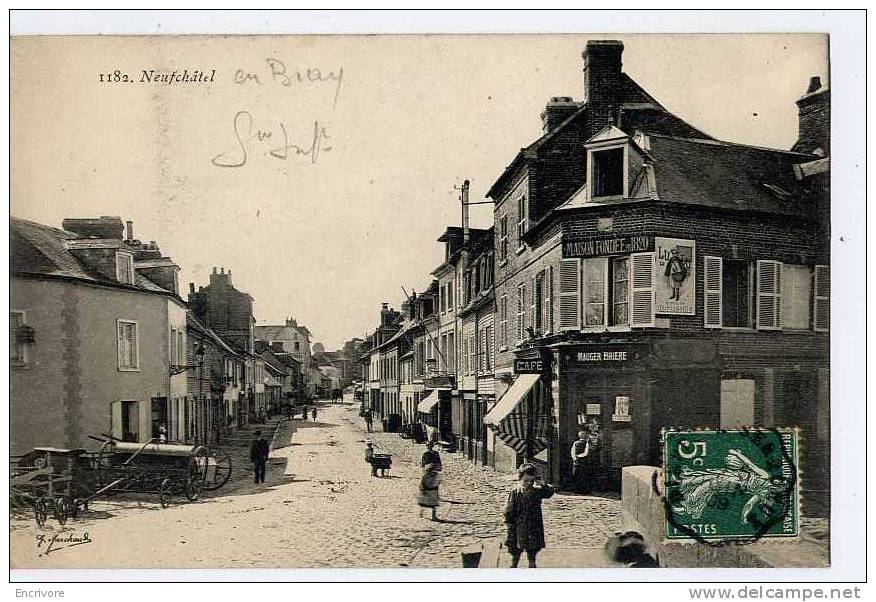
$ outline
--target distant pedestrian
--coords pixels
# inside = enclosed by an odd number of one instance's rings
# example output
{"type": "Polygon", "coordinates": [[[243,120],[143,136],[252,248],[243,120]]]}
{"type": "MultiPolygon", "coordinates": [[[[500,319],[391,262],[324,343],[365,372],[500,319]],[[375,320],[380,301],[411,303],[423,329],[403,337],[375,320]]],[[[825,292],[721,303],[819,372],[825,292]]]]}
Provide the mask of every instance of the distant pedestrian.
{"type": "Polygon", "coordinates": [[[364,413],[364,419],[366,426],[367,432],[372,432],[373,422],[373,417],[371,409],[366,409],[364,413]]]}
{"type": "Polygon", "coordinates": [[[308,407],[305,405],[303,408],[302,419],[303,421],[307,421],[308,413],[308,407]]]}
{"type": "Polygon", "coordinates": [[[374,460],[374,453],[373,444],[370,440],[366,443],[365,458],[366,463],[370,464],[371,468],[371,476],[377,476],[377,466],[374,460]]]}
{"type": "Polygon", "coordinates": [[[266,465],[270,451],[268,441],[262,435],[260,430],[255,430],[256,439],[253,440],[250,451],[250,459],[253,466],[255,483],[264,483],[266,470],[266,465]]]}
{"type": "Polygon", "coordinates": [[[528,463],[521,466],[518,472],[519,485],[510,492],[504,511],[504,519],[507,529],[506,546],[512,558],[511,568],[517,568],[522,552],[526,552],[529,568],[536,568],[536,555],[545,545],[542,505],[542,500],[552,497],[554,493],[554,487],[542,482],[539,477],[537,467],[528,463]]]}
{"type": "Polygon", "coordinates": [[[434,450],[434,442],[427,440],[426,445],[427,451],[423,453],[421,460],[421,467],[425,467],[427,465],[432,464],[438,472],[442,471],[442,461],[439,453],[434,450]]]}
{"type": "MultiPolygon", "coordinates": [[[[418,505],[423,509],[427,508],[431,509],[431,521],[437,521],[437,508],[440,504],[439,488],[440,478],[440,473],[433,464],[428,464],[423,467],[423,472],[418,489],[418,505]]],[[[422,509],[420,512],[422,517],[422,509]]]]}
{"type": "Polygon", "coordinates": [[[315,423],[317,419],[317,409],[318,408],[314,407],[311,412],[312,419],[315,423]]]}

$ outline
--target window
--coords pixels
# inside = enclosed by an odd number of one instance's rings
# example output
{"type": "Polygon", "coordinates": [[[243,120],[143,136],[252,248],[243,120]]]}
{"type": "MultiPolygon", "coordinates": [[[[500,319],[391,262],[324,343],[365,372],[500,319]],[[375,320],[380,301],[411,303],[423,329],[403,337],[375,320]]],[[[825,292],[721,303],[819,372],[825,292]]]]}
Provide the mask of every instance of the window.
{"type": "Polygon", "coordinates": [[[453,310],[454,288],[454,284],[452,280],[447,283],[447,299],[446,310],[452,312],[453,310]]]}
{"type": "Polygon", "coordinates": [[[455,372],[456,368],[456,359],[455,338],[455,334],[451,331],[448,335],[448,354],[447,360],[449,364],[448,372],[455,372]]]}
{"type": "Polygon", "coordinates": [[[493,362],[492,354],[493,336],[493,328],[491,324],[484,329],[484,370],[488,371],[492,370],[493,362]]]}
{"type": "Polygon", "coordinates": [[[300,343],[299,341],[295,341],[294,344],[294,349],[295,351],[299,351],[300,349],[300,343]]]}
{"type": "Polygon", "coordinates": [[[139,438],[139,425],[140,419],[139,402],[135,401],[118,401],[111,404],[111,431],[114,437],[126,442],[138,442],[139,438]]]}
{"type": "Polygon", "coordinates": [[[507,215],[502,215],[499,219],[499,241],[498,248],[500,261],[506,261],[508,254],[508,240],[507,219],[507,215]]]}
{"type": "Polygon", "coordinates": [[[591,192],[593,198],[615,196],[624,196],[624,147],[591,152],[592,164],[591,175],[593,184],[591,192]]]}
{"type": "Polygon", "coordinates": [[[517,307],[516,338],[517,342],[523,341],[525,337],[525,327],[526,311],[525,307],[526,299],[526,285],[521,283],[517,288],[517,307]]]}
{"type": "Polygon", "coordinates": [[[782,264],[782,276],[781,280],[782,288],[781,325],[783,329],[789,329],[804,330],[810,328],[810,303],[811,273],[809,267],[801,265],[782,264]]]}
{"type": "Polygon", "coordinates": [[[116,255],[117,280],[121,283],[130,284],[134,284],[133,256],[129,253],[121,252],[117,252],[116,255]]]}
{"type": "Polygon", "coordinates": [[[499,314],[500,318],[499,339],[499,343],[500,347],[506,347],[508,344],[507,328],[508,316],[508,303],[507,295],[503,295],[499,301],[499,314]]]}
{"type": "Polygon", "coordinates": [[[751,327],[751,278],[752,272],[749,262],[732,260],[722,261],[721,286],[721,324],[725,327],[751,327]]]}
{"type": "Polygon", "coordinates": [[[117,322],[118,350],[118,368],[122,371],[135,371],[139,369],[139,363],[137,323],[133,321],[119,320],[117,322]]]}
{"type": "Polygon", "coordinates": [[[544,331],[543,301],[544,281],[544,272],[539,272],[534,280],[534,284],[532,292],[532,302],[531,306],[532,314],[531,318],[535,332],[542,334],[544,331]]]}
{"type": "Polygon", "coordinates": [[[21,330],[25,325],[25,316],[24,312],[18,311],[10,311],[9,337],[10,363],[16,365],[23,365],[27,363],[27,345],[26,341],[22,339],[21,330]]]}
{"type": "Polygon", "coordinates": [[[606,258],[583,259],[583,281],[584,299],[583,303],[584,327],[605,326],[606,322],[607,272],[608,263],[606,258]]]}
{"type": "Polygon", "coordinates": [[[469,334],[468,341],[469,339],[468,346],[469,356],[468,373],[476,373],[478,364],[477,361],[478,354],[477,353],[477,344],[475,332],[469,334]]]}
{"type": "Polygon", "coordinates": [[[629,289],[629,257],[618,257],[611,260],[612,282],[612,287],[611,294],[612,300],[610,325],[624,325],[629,324],[629,305],[628,301],[629,289]]]}
{"type": "Polygon", "coordinates": [[[518,197],[517,205],[518,215],[517,229],[518,247],[523,247],[523,237],[527,229],[527,220],[528,216],[527,199],[525,194],[518,197]]]}
{"type": "Polygon", "coordinates": [[[542,272],[542,333],[551,333],[553,329],[553,267],[551,266],[542,272]]]}

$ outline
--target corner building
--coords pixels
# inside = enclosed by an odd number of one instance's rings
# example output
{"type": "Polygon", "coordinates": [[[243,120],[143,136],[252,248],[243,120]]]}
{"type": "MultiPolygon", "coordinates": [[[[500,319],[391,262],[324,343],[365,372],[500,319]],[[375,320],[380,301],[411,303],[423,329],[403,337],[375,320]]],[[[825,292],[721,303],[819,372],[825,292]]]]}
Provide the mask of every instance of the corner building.
{"type": "Polygon", "coordinates": [[[571,485],[571,446],[581,425],[595,418],[602,428],[600,489],[617,489],[622,467],[639,464],[661,465],[660,432],[663,427],[800,427],[803,454],[801,467],[804,513],[825,516],[829,507],[829,176],[827,130],[830,94],[814,81],[800,103],[800,134],[793,152],[717,141],[670,113],[621,70],[622,43],[591,40],[584,53],[585,98],[579,103],[565,97],[551,99],[543,114],[544,135],[520,152],[487,194],[495,203],[496,403],[483,418],[497,436],[492,461],[497,468],[511,468],[527,458],[540,462],[560,486],[571,485]]]}

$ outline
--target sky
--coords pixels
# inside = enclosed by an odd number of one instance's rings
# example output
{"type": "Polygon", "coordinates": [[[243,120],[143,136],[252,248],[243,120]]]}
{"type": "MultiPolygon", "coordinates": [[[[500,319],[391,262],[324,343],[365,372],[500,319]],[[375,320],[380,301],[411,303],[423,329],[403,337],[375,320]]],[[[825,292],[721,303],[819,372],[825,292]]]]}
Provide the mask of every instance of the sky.
{"type": "MultiPolygon", "coordinates": [[[[829,85],[827,37],[819,35],[600,35],[258,36],[20,38],[12,40],[11,215],[59,227],[63,218],[114,215],[134,222],[135,238],[154,241],[179,264],[181,288],[206,284],[213,266],[232,271],[234,286],[252,295],[258,324],[272,324],[293,316],[330,350],[375,329],[382,301],[398,307],[406,291],[425,289],[443,257],[443,244],[436,241],[447,225],[461,225],[457,185],[469,178],[472,201],[479,201],[520,149],[540,137],[543,105],[553,96],[583,97],[582,52],[588,39],[617,39],[624,42],[623,70],[668,109],[714,138],[788,150],[797,137],[797,101],[815,74],[829,85]],[[163,84],[159,75],[186,69],[212,76],[211,83],[163,84]]],[[[472,207],[472,227],[489,227],[493,214],[489,205],[472,207]]]]}

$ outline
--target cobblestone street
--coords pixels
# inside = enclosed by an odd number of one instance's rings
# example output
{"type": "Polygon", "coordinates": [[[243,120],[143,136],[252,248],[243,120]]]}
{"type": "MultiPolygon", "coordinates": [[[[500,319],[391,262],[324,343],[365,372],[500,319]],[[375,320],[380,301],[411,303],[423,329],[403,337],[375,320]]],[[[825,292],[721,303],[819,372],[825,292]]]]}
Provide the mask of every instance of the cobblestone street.
{"type": "MultiPolygon", "coordinates": [[[[84,517],[68,522],[65,528],[75,534],[88,533],[91,544],[61,548],[45,556],[32,518],[14,517],[12,523],[12,566],[16,568],[88,567],[267,568],[392,567],[461,568],[461,549],[480,540],[503,536],[502,509],[509,489],[515,484],[511,477],[469,462],[459,454],[443,454],[444,469],[438,523],[420,516],[415,500],[419,471],[417,464],[424,447],[387,433],[369,433],[378,452],[393,454],[392,476],[373,479],[364,460],[365,433],[354,406],[321,406],[317,421],[280,422],[266,484],[257,486],[242,478],[196,503],[180,502],[162,510],[154,496],[135,500],[112,498],[95,503],[84,517]],[[119,533],[123,533],[125,544],[120,546],[119,533]]],[[[559,494],[544,502],[547,547],[599,546],[620,526],[619,503],[610,499],[559,494]]],[[[52,518],[42,532],[49,540],[59,527],[52,518]]]]}

